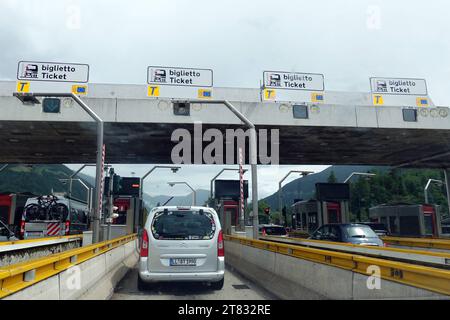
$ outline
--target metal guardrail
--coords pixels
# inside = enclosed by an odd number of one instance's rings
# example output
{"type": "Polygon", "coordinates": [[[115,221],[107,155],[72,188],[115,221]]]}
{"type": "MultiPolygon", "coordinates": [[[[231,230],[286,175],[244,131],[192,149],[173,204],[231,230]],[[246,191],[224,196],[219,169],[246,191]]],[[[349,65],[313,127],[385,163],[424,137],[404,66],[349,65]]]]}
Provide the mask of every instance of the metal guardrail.
{"type": "Polygon", "coordinates": [[[265,236],[259,238],[262,240],[273,241],[283,243],[317,248],[327,250],[337,250],[339,251],[353,254],[366,255],[382,259],[395,259],[404,262],[416,264],[428,264],[433,266],[446,268],[450,267],[450,252],[425,251],[416,249],[409,249],[386,247],[382,247],[358,245],[349,243],[335,242],[320,240],[306,239],[290,238],[275,236],[265,236]]]}
{"type": "Polygon", "coordinates": [[[49,237],[30,239],[22,240],[8,241],[0,242],[0,246],[9,245],[15,245],[32,243],[37,242],[41,242],[54,240],[67,239],[82,239],[83,235],[79,233],[79,235],[59,236],[53,237],[49,237]]]}
{"type": "Polygon", "coordinates": [[[226,235],[225,240],[236,242],[241,244],[290,256],[340,268],[366,275],[371,277],[372,273],[368,271],[368,267],[374,265],[379,267],[382,279],[393,281],[447,295],[450,295],[450,271],[429,267],[381,259],[352,254],[287,244],[277,243],[273,242],[226,235]]]}
{"type": "Polygon", "coordinates": [[[3,267],[0,268],[0,299],[59,273],[67,269],[122,245],[137,238],[135,233],[125,236],[79,248],[72,249],[64,252],[37,259],[3,267]]]}
{"type": "Polygon", "coordinates": [[[385,242],[392,244],[401,246],[426,248],[439,249],[450,250],[450,239],[445,239],[437,238],[439,239],[429,238],[415,238],[397,237],[393,237],[387,236],[380,238],[385,242]]]}

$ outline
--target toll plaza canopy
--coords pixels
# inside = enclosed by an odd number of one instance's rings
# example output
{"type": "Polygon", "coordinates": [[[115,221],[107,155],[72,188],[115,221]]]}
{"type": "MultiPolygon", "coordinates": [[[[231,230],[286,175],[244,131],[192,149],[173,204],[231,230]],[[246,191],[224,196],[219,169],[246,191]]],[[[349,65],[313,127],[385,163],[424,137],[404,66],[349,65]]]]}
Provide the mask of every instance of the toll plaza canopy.
{"type": "MultiPolygon", "coordinates": [[[[214,88],[214,100],[228,100],[255,125],[261,138],[261,129],[279,129],[278,141],[272,136],[268,143],[279,144],[279,164],[363,164],[413,167],[450,168],[450,124],[448,107],[383,106],[372,106],[372,94],[326,92],[326,100],[322,103],[297,104],[292,102],[273,102],[261,101],[261,91],[257,89],[214,88]]],[[[171,154],[176,143],[170,140],[175,129],[185,128],[192,134],[192,147],[190,152],[194,153],[195,143],[202,143],[203,148],[212,142],[194,136],[194,123],[201,123],[203,131],[214,127],[224,133],[223,150],[227,150],[226,129],[246,129],[243,123],[222,104],[191,103],[187,114],[185,107],[181,114],[176,109],[183,100],[164,98],[148,98],[146,85],[127,85],[89,84],[89,95],[81,98],[104,122],[104,140],[106,147],[106,163],[172,163],[171,154]]],[[[70,98],[61,98],[61,109],[59,113],[43,113],[42,104],[25,105],[12,95],[16,89],[16,82],[0,82],[0,163],[94,163],[96,155],[96,123],[70,98]]]]}

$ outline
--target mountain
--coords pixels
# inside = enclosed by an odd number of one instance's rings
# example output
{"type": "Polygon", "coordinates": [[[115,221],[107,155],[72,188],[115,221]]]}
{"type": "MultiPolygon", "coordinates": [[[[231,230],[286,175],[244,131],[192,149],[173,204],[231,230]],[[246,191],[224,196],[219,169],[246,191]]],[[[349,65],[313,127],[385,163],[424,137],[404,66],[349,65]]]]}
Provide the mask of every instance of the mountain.
{"type": "MultiPolygon", "coordinates": [[[[331,166],[320,172],[296,179],[282,186],[282,194],[283,198],[282,203],[287,206],[293,205],[295,199],[302,199],[307,200],[313,198],[315,194],[315,184],[319,182],[328,182],[328,179],[333,172],[336,180],[335,182],[342,182],[353,172],[367,172],[373,170],[385,171],[389,167],[369,166],[359,166],[341,165],[337,166],[331,166]]],[[[264,201],[272,208],[276,211],[278,210],[278,193],[276,192],[260,201],[264,201]]],[[[357,177],[353,178],[357,180],[357,177]]]]}
{"type": "MultiPolygon", "coordinates": [[[[71,169],[63,165],[9,165],[4,170],[0,172],[0,193],[9,192],[13,193],[18,192],[30,192],[37,195],[51,194],[53,192],[68,192],[68,183],[60,180],[61,179],[68,179],[73,172],[71,169]]],[[[77,182],[73,182],[73,188],[72,193],[75,198],[86,200],[86,189],[77,182]]],[[[93,186],[88,179],[80,178],[89,186],[93,186]]]]}
{"type": "MultiPolygon", "coordinates": [[[[151,196],[147,193],[143,193],[143,198],[148,208],[151,208],[155,206],[159,203],[162,205],[170,198],[170,195],[165,195],[151,196]]],[[[192,205],[192,194],[190,193],[184,196],[175,196],[171,201],[166,204],[169,205],[173,205],[177,206],[186,205],[192,205]]],[[[209,190],[198,189],[200,190],[196,190],[196,205],[203,205],[208,200],[209,194],[209,190]]]]}

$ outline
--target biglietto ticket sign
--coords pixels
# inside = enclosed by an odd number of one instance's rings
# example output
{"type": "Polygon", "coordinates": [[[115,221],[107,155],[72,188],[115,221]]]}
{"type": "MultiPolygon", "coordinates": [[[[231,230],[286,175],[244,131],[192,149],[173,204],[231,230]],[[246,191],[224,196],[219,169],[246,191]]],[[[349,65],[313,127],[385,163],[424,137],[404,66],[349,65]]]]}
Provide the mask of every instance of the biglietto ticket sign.
{"type": "Polygon", "coordinates": [[[30,81],[40,81],[63,82],[86,83],[89,81],[89,65],[85,64],[71,63],[39,62],[33,61],[21,61],[18,63],[17,76],[17,80],[30,81]]]}

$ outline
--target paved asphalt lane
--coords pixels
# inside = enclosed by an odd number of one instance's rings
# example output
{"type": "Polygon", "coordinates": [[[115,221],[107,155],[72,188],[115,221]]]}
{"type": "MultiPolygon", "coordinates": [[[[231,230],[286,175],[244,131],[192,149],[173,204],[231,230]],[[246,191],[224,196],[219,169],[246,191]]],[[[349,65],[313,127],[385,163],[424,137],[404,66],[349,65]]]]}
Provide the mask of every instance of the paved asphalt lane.
{"type": "Polygon", "coordinates": [[[153,284],[146,292],[140,292],[137,288],[137,283],[138,269],[135,267],[119,282],[111,299],[114,300],[182,300],[186,299],[205,300],[225,300],[229,299],[238,300],[254,300],[277,299],[267,291],[241,276],[234,271],[227,267],[225,274],[225,280],[223,290],[213,290],[205,284],[197,283],[187,283],[183,282],[173,283],[161,283],[153,284]]]}

